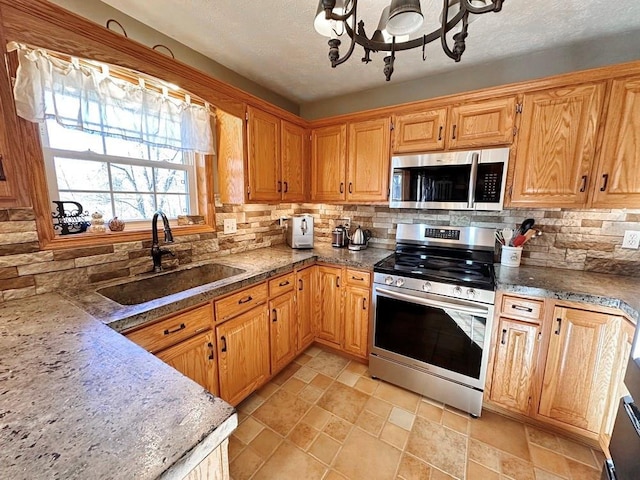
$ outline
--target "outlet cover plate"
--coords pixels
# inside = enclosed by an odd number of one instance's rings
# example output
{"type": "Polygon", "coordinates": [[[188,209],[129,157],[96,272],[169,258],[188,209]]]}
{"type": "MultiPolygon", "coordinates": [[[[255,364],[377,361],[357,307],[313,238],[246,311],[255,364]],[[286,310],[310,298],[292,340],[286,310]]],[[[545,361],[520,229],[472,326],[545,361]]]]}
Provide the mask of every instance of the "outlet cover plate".
{"type": "Polygon", "coordinates": [[[631,249],[638,249],[640,245],[640,231],[625,231],[625,232],[622,244],[622,248],[631,249]]]}
{"type": "Polygon", "coordinates": [[[236,233],[237,231],[237,226],[236,219],[231,218],[233,219],[224,219],[224,234],[229,234],[236,233]]]}

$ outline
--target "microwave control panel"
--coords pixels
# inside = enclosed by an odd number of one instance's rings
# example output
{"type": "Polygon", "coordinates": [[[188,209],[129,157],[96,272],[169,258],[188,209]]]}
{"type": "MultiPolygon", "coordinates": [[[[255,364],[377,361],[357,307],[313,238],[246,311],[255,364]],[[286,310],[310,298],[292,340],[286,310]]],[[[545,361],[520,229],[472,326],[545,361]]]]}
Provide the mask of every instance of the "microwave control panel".
{"type": "Polygon", "coordinates": [[[486,164],[482,165],[479,165],[476,185],[477,185],[475,201],[480,202],[496,203],[500,202],[502,178],[503,176],[503,165],[493,164],[486,164]]]}

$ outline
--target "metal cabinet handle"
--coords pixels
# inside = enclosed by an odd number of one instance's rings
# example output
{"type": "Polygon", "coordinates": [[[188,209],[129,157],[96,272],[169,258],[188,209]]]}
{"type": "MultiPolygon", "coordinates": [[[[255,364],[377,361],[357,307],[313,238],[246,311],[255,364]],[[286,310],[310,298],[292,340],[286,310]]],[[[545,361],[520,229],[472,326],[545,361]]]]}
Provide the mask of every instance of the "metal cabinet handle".
{"type": "Polygon", "coordinates": [[[274,322],[278,321],[277,320],[277,309],[273,308],[275,309],[272,309],[272,315],[273,313],[272,320],[274,322]]]}
{"type": "Polygon", "coordinates": [[[302,291],[303,289],[303,280],[301,279],[298,280],[299,286],[299,291],[302,291]]]}
{"type": "Polygon", "coordinates": [[[503,329],[502,331],[501,340],[500,344],[505,345],[506,343],[506,337],[507,329],[503,329]]]}
{"type": "Polygon", "coordinates": [[[336,287],[339,288],[340,286],[340,276],[337,276],[336,279],[336,287]]]}
{"type": "Polygon", "coordinates": [[[340,185],[340,192],[341,194],[344,193],[344,182],[341,182],[340,185]]]}
{"type": "Polygon", "coordinates": [[[360,281],[364,281],[364,278],[362,277],[358,277],[352,276],[352,279],[355,280],[360,281]]]}
{"type": "Polygon", "coordinates": [[[456,139],[456,131],[457,125],[454,124],[453,126],[452,135],[452,139],[456,139]]]}
{"type": "Polygon", "coordinates": [[[587,175],[583,175],[582,178],[582,182],[581,187],[579,191],[581,192],[585,192],[586,191],[587,181],[587,175]]]}
{"type": "Polygon", "coordinates": [[[442,124],[439,128],[438,141],[441,141],[442,139],[442,135],[443,127],[442,124]]]}
{"type": "Polygon", "coordinates": [[[361,303],[363,303],[362,308],[364,310],[366,310],[367,298],[363,298],[363,302],[361,303]]]}
{"type": "Polygon", "coordinates": [[[609,175],[607,174],[603,174],[602,177],[604,181],[604,182],[601,188],[600,187],[600,191],[604,192],[606,190],[608,182],[609,175]]]}
{"type": "Polygon", "coordinates": [[[282,190],[282,181],[278,181],[277,184],[277,191],[279,194],[282,190]]]}
{"type": "Polygon", "coordinates": [[[353,192],[353,186],[352,182],[349,182],[349,188],[348,186],[349,192],[351,195],[353,192]]]}
{"type": "Polygon", "coordinates": [[[288,182],[286,181],[284,181],[284,193],[288,193],[288,182]]]}
{"type": "Polygon", "coordinates": [[[562,318],[559,317],[556,319],[557,323],[557,328],[554,333],[557,335],[560,335],[561,327],[562,318]]]}
{"type": "Polygon", "coordinates": [[[183,323],[181,323],[178,327],[173,330],[165,329],[164,331],[164,335],[168,335],[182,330],[186,328],[186,325],[183,323]]]}
{"type": "Polygon", "coordinates": [[[290,284],[291,283],[287,280],[283,282],[280,282],[279,285],[281,287],[283,287],[290,284]]]}
{"type": "Polygon", "coordinates": [[[243,298],[238,301],[238,304],[243,304],[248,302],[252,300],[253,299],[252,296],[248,296],[248,297],[243,298]]]}
{"type": "Polygon", "coordinates": [[[214,351],[212,342],[208,342],[207,345],[207,346],[209,349],[210,353],[208,357],[209,360],[213,360],[214,358],[214,351]]]}
{"type": "Polygon", "coordinates": [[[3,166],[3,157],[0,153],[0,181],[7,181],[3,166]]]}
{"type": "Polygon", "coordinates": [[[222,336],[220,339],[223,344],[222,349],[221,347],[221,352],[227,352],[227,344],[225,336],[222,336]]]}
{"type": "Polygon", "coordinates": [[[533,310],[532,308],[513,304],[512,307],[514,309],[520,311],[532,312],[533,310]]]}

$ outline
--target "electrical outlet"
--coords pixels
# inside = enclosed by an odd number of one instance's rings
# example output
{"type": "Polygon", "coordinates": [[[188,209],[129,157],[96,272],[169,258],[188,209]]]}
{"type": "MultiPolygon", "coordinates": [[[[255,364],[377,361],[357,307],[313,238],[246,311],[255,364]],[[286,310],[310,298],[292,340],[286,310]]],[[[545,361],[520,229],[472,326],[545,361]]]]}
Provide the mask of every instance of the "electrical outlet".
{"type": "Polygon", "coordinates": [[[279,226],[282,227],[286,227],[287,225],[287,223],[288,217],[280,217],[279,220],[279,226]]]}
{"type": "Polygon", "coordinates": [[[631,249],[638,249],[640,245],[640,231],[625,231],[625,232],[622,244],[622,248],[631,249]]]}
{"type": "Polygon", "coordinates": [[[237,226],[236,219],[230,218],[232,219],[224,219],[224,234],[229,234],[236,233],[237,231],[237,226]]]}

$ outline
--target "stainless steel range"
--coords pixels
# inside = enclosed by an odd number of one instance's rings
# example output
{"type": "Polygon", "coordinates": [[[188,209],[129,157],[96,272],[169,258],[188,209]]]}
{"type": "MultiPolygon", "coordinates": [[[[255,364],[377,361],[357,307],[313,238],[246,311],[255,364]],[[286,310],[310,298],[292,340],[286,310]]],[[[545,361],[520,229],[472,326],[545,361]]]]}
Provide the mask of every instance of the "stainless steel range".
{"type": "Polygon", "coordinates": [[[374,266],[373,304],[374,312],[370,334],[370,368],[371,375],[455,407],[476,416],[480,416],[486,375],[494,309],[494,229],[470,227],[433,227],[422,224],[398,224],[395,253],[374,266]]]}

